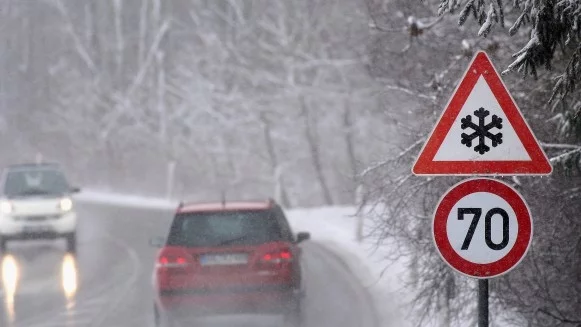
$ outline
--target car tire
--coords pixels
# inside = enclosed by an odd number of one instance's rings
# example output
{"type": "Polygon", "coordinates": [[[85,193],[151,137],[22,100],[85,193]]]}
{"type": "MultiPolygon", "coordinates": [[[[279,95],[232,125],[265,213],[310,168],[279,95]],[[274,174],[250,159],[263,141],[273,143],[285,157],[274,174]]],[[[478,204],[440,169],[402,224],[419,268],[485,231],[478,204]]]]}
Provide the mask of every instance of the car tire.
{"type": "Polygon", "coordinates": [[[4,237],[0,236],[0,253],[5,253],[7,249],[7,241],[4,237]]]}
{"type": "Polygon", "coordinates": [[[156,305],[154,303],[153,308],[154,322],[154,326],[157,327],[162,327],[161,323],[161,319],[159,311],[156,305]]]}
{"type": "Polygon", "coordinates": [[[77,246],[76,233],[70,233],[65,236],[67,250],[69,253],[76,254],[77,250],[77,246]]]}
{"type": "Polygon", "coordinates": [[[154,326],[157,327],[179,327],[179,324],[173,319],[172,318],[162,314],[156,305],[154,304],[153,312],[154,314],[154,326]]]}
{"type": "Polygon", "coordinates": [[[305,321],[303,312],[302,307],[302,302],[300,299],[296,299],[291,305],[288,312],[284,316],[285,327],[302,327],[305,325],[305,321]]]}
{"type": "Polygon", "coordinates": [[[168,316],[167,315],[163,321],[163,327],[180,327],[181,325],[177,320],[171,317],[168,316]]]}

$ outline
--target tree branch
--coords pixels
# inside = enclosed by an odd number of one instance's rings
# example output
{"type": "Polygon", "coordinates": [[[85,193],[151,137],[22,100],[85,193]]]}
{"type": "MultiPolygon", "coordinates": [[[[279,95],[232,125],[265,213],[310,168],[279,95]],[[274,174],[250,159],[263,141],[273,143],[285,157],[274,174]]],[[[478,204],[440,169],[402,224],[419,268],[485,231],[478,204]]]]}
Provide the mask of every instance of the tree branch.
{"type": "Polygon", "coordinates": [[[581,149],[581,147],[580,145],[568,144],[557,144],[553,143],[539,142],[542,147],[546,149],[577,149],[577,150],[581,149]]]}
{"type": "Polygon", "coordinates": [[[387,165],[403,157],[413,150],[419,145],[423,143],[425,141],[426,137],[424,136],[416,141],[411,145],[394,157],[387,160],[376,163],[371,166],[367,168],[361,173],[360,172],[360,177],[363,177],[376,170],[386,166],[387,165]]]}
{"type": "Polygon", "coordinates": [[[67,10],[61,0],[54,0],[54,3],[57,9],[62,15],[66,22],[67,29],[71,36],[75,45],[77,52],[87,67],[93,74],[97,74],[96,66],[88,51],[82,43],[81,40],[75,30],[73,23],[67,10]]]}

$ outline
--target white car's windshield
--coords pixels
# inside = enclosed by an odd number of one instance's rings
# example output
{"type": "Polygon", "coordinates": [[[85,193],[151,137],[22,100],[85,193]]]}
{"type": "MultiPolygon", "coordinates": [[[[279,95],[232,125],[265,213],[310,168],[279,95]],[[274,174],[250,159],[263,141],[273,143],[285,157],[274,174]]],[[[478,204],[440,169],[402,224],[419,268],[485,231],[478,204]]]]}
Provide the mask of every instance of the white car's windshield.
{"type": "Polygon", "coordinates": [[[69,189],[69,186],[64,176],[60,171],[45,169],[37,169],[35,170],[30,170],[12,171],[7,173],[6,180],[4,186],[4,194],[8,197],[13,197],[37,195],[61,195],[67,193],[69,189]]]}

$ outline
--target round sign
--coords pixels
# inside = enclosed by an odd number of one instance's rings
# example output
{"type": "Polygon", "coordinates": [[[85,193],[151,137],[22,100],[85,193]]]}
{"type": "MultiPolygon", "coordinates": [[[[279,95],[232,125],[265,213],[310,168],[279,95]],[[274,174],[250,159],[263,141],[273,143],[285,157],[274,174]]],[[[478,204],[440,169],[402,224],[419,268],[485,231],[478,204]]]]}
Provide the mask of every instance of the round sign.
{"type": "Polygon", "coordinates": [[[522,197],[515,189],[504,183],[496,180],[484,178],[464,180],[452,187],[441,199],[434,214],[433,225],[433,236],[437,249],[444,261],[457,271],[468,276],[478,278],[489,278],[501,275],[511,270],[523,259],[530,245],[532,238],[532,221],[529,209],[522,197]]]}

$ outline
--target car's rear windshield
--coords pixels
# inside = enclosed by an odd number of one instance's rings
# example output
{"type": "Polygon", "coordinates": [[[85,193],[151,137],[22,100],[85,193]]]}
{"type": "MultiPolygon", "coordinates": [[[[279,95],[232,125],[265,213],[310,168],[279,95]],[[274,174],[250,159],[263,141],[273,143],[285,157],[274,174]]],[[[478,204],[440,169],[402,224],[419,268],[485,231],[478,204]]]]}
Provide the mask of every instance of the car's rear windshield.
{"type": "Polygon", "coordinates": [[[6,177],[4,188],[4,194],[9,197],[40,195],[61,195],[67,193],[70,189],[65,177],[61,171],[50,169],[33,169],[29,170],[22,170],[8,171],[6,177]]]}
{"type": "Polygon", "coordinates": [[[209,247],[243,245],[255,245],[272,241],[277,241],[282,239],[281,231],[276,220],[271,215],[270,210],[260,210],[256,211],[201,212],[195,213],[179,214],[176,218],[170,232],[168,240],[168,245],[177,245],[191,247],[209,247]]]}

